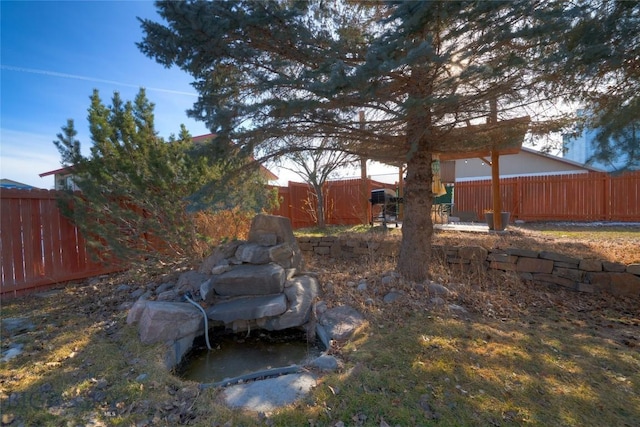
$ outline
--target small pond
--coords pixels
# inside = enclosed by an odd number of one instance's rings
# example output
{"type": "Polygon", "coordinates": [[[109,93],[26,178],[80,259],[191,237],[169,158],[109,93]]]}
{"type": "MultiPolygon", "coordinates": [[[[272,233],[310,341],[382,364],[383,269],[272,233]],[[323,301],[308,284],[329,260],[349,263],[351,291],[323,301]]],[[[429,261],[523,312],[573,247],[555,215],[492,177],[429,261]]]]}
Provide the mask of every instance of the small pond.
{"type": "Polygon", "coordinates": [[[194,348],[187,356],[177,371],[177,375],[184,379],[205,383],[212,383],[239,376],[269,369],[302,364],[321,355],[321,345],[317,342],[308,342],[305,332],[296,330],[276,331],[267,331],[257,330],[249,334],[245,333],[232,334],[226,333],[210,333],[210,341],[212,350],[208,350],[204,342],[204,338],[194,341],[194,348]]]}

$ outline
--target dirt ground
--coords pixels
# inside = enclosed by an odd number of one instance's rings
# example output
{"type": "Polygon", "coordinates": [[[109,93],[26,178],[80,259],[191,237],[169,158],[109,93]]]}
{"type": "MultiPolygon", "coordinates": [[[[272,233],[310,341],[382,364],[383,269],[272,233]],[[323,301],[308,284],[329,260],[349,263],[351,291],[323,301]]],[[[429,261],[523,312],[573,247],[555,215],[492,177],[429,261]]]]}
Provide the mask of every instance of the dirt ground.
{"type": "MultiPolygon", "coordinates": [[[[550,306],[585,324],[595,325],[602,335],[626,346],[640,349],[640,297],[616,297],[606,294],[593,295],[572,291],[559,287],[528,287],[516,277],[499,273],[460,275],[434,264],[431,268],[432,279],[457,290],[456,295],[457,301],[481,316],[497,318],[515,318],[532,315],[543,315],[550,306]]],[[[640,224],[563,224],[533,223],[509,227],[507,234],[445,231],[434,231],[432,243],[436,245],[466,246],[477,245],[490,249],[511,247],[554,252],[585,259],[596,259],[627,264],[640,263],[640,224]]],[[[377,260],[355,266],[350,262],[336,263],[332,260],[316,259],[309,264],[311,268],[321,271],[321,281],[331,281],[336,289],[347,289],[346,282],[354,280],[354,275],[372,277],[394,268],[393,261],[379,264],[377,260]]],[[[337,292],[332,296],[340,303],[350,302],[365,311],[369,309],[349,292],[337,292]]],[[[422,295],[413,295],[415,304],[427,304],[422,295]]],[[[401,233],[394,230],[389,238],[401,240],[401,233]]]]}

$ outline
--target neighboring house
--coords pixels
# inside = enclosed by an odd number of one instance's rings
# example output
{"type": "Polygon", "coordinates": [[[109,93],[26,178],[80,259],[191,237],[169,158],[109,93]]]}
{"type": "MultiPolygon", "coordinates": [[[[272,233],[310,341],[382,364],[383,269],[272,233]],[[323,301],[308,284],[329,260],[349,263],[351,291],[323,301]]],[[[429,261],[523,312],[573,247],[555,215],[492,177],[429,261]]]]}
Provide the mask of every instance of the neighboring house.
{"type": "Polygon", "coordinates": [[[79,189],[74,180],[73,167],[64,167],[62,168],[46,172],[39,174],[40,177],[44,177],[54,175],[54,190],[64,190],[71,189],[74,191],[78,191],[79,189]]]}
{"type": "MultiPolygon", "coordinates": [[[[269,182],[276,181],[280,178],[260,163],[260,169],[261,173],[265,179],[269,182]]],[[[216,134],[210,133],[212,134],[208,134],[197,136],[192,138],[193,144],[199,144],[207,142],[216,137],[216,134]]]]}
{"type": "MultiPolygon", "coordinates": [[[[500,178],[510,178],[526,176],[542,176],[568,174],[578,174],[592,172],[603,172],[602,170],[589,166],[582,165],[570,160],[548,154],[523,146],[517,154],[504,154],[499,157],[499,168],[500,178]]],[[[441,181],[445,186],[446,193],[434,199],[434,204],[445,204],[453,202],[456,182],[491,180],[492,169],[489,158],[476,158],[459,159],[440,162],[441,181]]]]}
{"type": "Polygon", "coordinates": [[[608,172],[614,172],[625,168],[629,162],[628,153],[619,153],[613,157],[615,160],[606,163],[595,159],[594,156],[596,153],[597,145],[595,141],[598,129],[584,129],[579,136],[564,135],[563,140],[564,158],[574,161],[580,164],[588,164],[608,172]]]}
{"type": "MultiPolygon", "coordinates": [[[[74,180],[73,167],[66,167],[50,171],[39,174],[40,177],[54,175],[54,190],[72,189],[76,191],[81,189],[76,184],[74,180]]],[[[260,165],[261,172],[265,178],[269,182],[278,180],[278,177],[264,166],[260,165]]],[[[215,138],[216,134],[208,134],[204,135],[196,136],[192,138],[194,144],[199,144],[209,140],[215,138]]]]}
{"type": "MultiPolygon", "coordinates": [[[[526,176],[541,176],[571,174],[580,174],[592,172],[604,172],[603,170],[587,165],[580,164],[574,161],[544,153],[527,147],[522,147],[518,153],[499,155],[499,172],[501,178],[510,178],[526,176]]],[[[440,180],[444,184],[447,193],[435,198],[434,204],[451,203],[456,182],[491,180],[492,169],[490,163],[490,158],[482,158],[475,157],[463,159],[440,161],[440,180]]],[[[388,188],[395,188],[397,184],[390,184],[388,188]]]]}
{"type": "Polygon", "coordinates": [[[24,189],[28,190],[37,189],[39,188],[33,186],[15,181],[8,179],[0,179],[0,188],[5,189],[24,189]]]}
{"type": "MultiPolygon", "coordinates": [[[[499,166],[500,178],[507,178],[526,176],[534,176],[568,174],[595,172],[604,172],[600,169],[589,165],[581,164],[572,160],[547,154],[527,147],[523,147],[519,153],[500,156],[499,166]]],[[[455,176],[455,182],[491,179],[491,167],[488,159],[483,158],[456,159],[453,173],[443,174],[443,182],[452,183],[451,176],[455,176]]],[[[443,173],[445,168],[443,164],[443,173]]]]}
{"type": "MultiPolygon", "coordinates": [[[[617,152],[612,158],[616,160],[605,162],[594,158],[598,151],[598,145],[596,142],[596,138],[599,132],[598,128],[585,128],[576,136],[571,134],[563,135],[562,142],[564,153],[563,157],[583,165],[587,163],[606,172],[616,172],[626,168],[630,165],[634,164],[633,159],[629,158],[630,154],[625,152],[617,152]]],[[[580,110],[577,115],[581,117],[586,115],[585,110],[580,110]]],[[[631,133],[638,132],[631,128],[631,133]]],[[[638,168],[638,161],[634,163],[638,168]]],[[[615,146],[615,144],[610,145],[615,146]]]]}

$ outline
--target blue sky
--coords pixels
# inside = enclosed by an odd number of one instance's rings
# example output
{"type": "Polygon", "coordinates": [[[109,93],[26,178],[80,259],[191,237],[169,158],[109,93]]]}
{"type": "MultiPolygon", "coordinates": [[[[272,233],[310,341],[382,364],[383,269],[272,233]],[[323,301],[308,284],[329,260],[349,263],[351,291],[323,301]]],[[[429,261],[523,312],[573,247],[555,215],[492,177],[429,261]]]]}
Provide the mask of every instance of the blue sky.
{"type": "Polygon", "coordinates": [[[161,137],[167,137],[172,133],[177,134],[181,123],[185,124],[193,136],[208,133],[204,124],[188,118],[185,111],[196,101],[196,93],[190,85],[191,77],[179,69],[168,69],[143,55],[134,44],[142,40],[142,31],[136,17],[160,20],[151,1],[9,1],[1,0],[0,5],[0,177],[14,180],[42,188],[53,188],[53,176],[39,178],[40,173],[60,168],[60,156],[53,142],[68,118],[74,119],[79,139],[86,153],[91,144],[86,116],[92,90],[98,89],[103,102],[109,106],[114,91],[118,91],[124,100],[133,100],[140,87],[146,87],[147,96],[155,105],[156,128],[161,137]]]}
{"type": "MultiPolygon", "coordinates": [[[[86,117],[90,96],[94,88],[99,90],[103,102],[108,105],[114,92],[118,90],[123,100],[133,100],[140,87],[146,87],[148,97],[155,105],[156,128],[160,136],[167,138],[172,133],[177,134],[183,122],[193,136],[209,133],[204,124],[188,118],[186,112],[198,98],[190,84],[192,77],[178,69],[168,69],[143,55],[135,45],[143,36],[137,17],[160,20],[152,1],[143,0],[135,1],[14,1],[0,0],[0,178],[5,178],[42,188],[53,188],[53,176],[41,178],[39,174],[60,168],[60,156],[53,142],[69,118],[73,119],[85,154],[91,145],[86,117]]],[[[371,163],[368,172],[377,181],[392,182],[397,181],[397,169],[371,163]]],[[[298,177],[284,170],[268,166],[280,177],[280,183],[285,184],[287,180],[302,181],[298,177]]],[[[359,170],[344,171],[341,176],[359,177],[359,170]]]]}
{"type": "MultiPolygon", "coordinates": [[[[0,0],[0,177],[47,189],[53,188],[54,176],[40,178],[39,174],[61,168],[60,156],[53,142],[69,118],[73,119],[84,154],[88,154],[91,144],[87,119],[87,111],[93,89],[98,89],[104,104],[109,105],[114,92],[118,90],[123,100],[133,100],[140,87],[145,87],[148,99],[155,104],[155,123],[158,134],[166,139],[172,133],[177,134],[183,122],[193,136],[209,133],[205,125],[187,117],[186,112],[198,98],[190,84],[192,77],[178,69],[167,69],[141,53],[135,45],[143,36],[137,17],[161,20],[152,1],[143,0],[135,1],[14,1],[0,0]]],[[[370,162],[369,172],[375,180],[392,183],[397,180],[397,169],[370,162]]],[[[300,182],[300,178],[291,172],[267,165],[280,179],[280,184],[285,185],[288,180],[300,182]]],[[[359,177],[360,171],[351,169],[339,173],[344,177],[359,177]]]]}

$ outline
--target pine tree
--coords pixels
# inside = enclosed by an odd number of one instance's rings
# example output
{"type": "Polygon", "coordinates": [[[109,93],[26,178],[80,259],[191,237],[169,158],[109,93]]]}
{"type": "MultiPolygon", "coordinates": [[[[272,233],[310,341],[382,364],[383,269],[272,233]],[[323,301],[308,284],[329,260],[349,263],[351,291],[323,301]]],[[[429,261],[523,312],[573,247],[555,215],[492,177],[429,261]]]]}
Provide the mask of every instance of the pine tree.
{"type": "MultiPolygon", "coordinates": [[[[76,139],[77,133],[73,119],[68,119],[66,125],[61,128],[62,132],[56,135],[58,139],[54,141],[54,144],[58,149],[62,156],[62,164],[68,166],[73,165],[75,161],[81,158],[80,149],[80,141],[76,139]]],[[[62,186],[69,190],[73,190],[73,188],[67,188],[67,183],[63,181],[62,186]]]]}
{"type": "Polygon", "coordinates": [[[434,153],[469,151],[491,145],[491,139],[501,135],[508,139],[515,122],[506,119],[529,115],[536,119],[536,111],[546,111],[569,92],[560,72],[568,53],[563,39],[576,22],[573,6],[566,2],[525,0],[474,2],[442,1],[373,3],[334,0],[298,2],[276,1],[158,2],[158,11],[166,23],[141,20],[145,37],[139,45],[142,52],[165,66],[175,65],[192,74],[199,97],[190,114],[224,137],[236,141],[247,151],[257,150],[264,158],[281,155],[292,149],[283,137],[330,138],[342,141],[344,151],[392,164],[407,164],[403,236],[397,269],[409,280],[423,280],[428,277],[432,227],[431,218],[431,164],[434,153]],[[475,135],[460,133],[460,127],[479,122],[490,122],[488,133],[475,135]],[[361,126],[357,118],[358,111],[366,111],[366,126],[361,126]],[[497,114],[491,114],[491,105],[497,105],[497,114]]]}
{"type": "MultiPolygon", "coordinates": [[[[196,149],[186,128],[182,125],[178,137],[172,135],[167,142],[157,135],[154,124],[154,106],[147,98],[142,88],[133,102],[124,102],[118,93],[114,93],[111,106],[105,106],[96,90],[92,93],[88,117],[92,144],[89,157],[85,157],[81,152],[73,121],[69,120],[55,143],[61,153],[63,164],[72,168],[76,183],[82,192],[65,192],[61,201],[64,211],[74,221],[95,251],[105,261],[113,260],[140,263],[157,260],[173,260],[194,255],[198,235],[190,212],[196,201],[208,208],[212,206],[194,195],[212,182],[220,179],[220,159],[210,155],[193,155],[196,149]]],[[[244,197],[254,204],[237,204],[241,208],[256,208],[255,196],[247,192],[244,197]]],[[[263,188],[251,187],[251,191],[266,192],[263,188]]],[[[218,190],[219,198],[225,198],[225,192],[218,190]]]]}
{"type": "Polygon", "coordinates": [[[566,37],[567,58],[562,69],[567,79],[574,82],[574,99],[580,102],[585,111],[581,126],[597,130],[596,138],[597,150],[593,159],[605,163],[610,162],[623,163],[622,168],[636,169],[640,168],[640,136],[638,130],[640,126],[640,3],[633,1],[599,1],[581,1],[576,8],[575,22],[566,37]]]}

